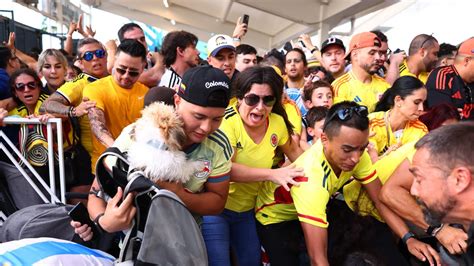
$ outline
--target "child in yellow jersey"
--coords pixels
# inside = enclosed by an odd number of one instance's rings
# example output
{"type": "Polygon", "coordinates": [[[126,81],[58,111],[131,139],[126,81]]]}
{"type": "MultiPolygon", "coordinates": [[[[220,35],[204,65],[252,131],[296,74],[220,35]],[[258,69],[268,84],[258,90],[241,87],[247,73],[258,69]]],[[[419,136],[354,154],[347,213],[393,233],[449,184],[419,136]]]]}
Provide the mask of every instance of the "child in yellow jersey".
{"type": "Polygon", "coordinates": [[[232,159],[231,180],[227,202],[223,213],[216,216],[204,216],[202,227],[203,234],[207,249],[210,265],[230,265],[230,248],[235,249],[238,265],[260,265],[260,242],[257,235],[255,222],[254,211],[257,194],[263,181],[271,181],[288,188],[288,184],[294,184],[293,177],[303,174],[301,170],[290,167],[275,169],[271,169],[276,148],[280,147],[291,161],[295,160],[302,151],[290,137],[293,132],[291,124],[282,105],[283,79],[270,67],[255,67],[246,70],[239,75],[234,84],[236,89],[237,102],[226,110],[225,116],[220,129],[226,134],[235,153],[232,159]]]}
{"type": "Polygon", "coordinates": [[[423,111],[423,104],[427,96],[427,91],[422,82],[416,78],[409,76],[404,76],[397,79],[391,88],[386,91],[376,107],[376,112],[369,115],[371,136],[370,141],[373,148],[371,152],[371,156],[374,160],[389,153],[393,150],[406,143],[418,140],[428,132],[427,128],[422,122],[418,120],[423,111]]]}

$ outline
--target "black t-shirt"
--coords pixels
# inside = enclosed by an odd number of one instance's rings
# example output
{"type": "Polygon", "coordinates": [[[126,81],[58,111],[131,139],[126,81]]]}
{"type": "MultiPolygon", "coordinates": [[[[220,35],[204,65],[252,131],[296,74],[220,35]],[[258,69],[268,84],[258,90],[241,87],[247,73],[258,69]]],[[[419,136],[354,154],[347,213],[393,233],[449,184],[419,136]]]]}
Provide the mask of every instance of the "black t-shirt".
{"type": "Polygon", "coordinates": [[[463,111],[463,119],[474,120],[474,114],[473,110],[474,106],[473,101],[474,83],[465,83],[460,76],[454,66],[449,66],[441,67],[432,71],[429,76],[426,85],[428,91],[427,104],[429,108],[444,103],[450,104],[456,108],[461,108],[463,111]]]}

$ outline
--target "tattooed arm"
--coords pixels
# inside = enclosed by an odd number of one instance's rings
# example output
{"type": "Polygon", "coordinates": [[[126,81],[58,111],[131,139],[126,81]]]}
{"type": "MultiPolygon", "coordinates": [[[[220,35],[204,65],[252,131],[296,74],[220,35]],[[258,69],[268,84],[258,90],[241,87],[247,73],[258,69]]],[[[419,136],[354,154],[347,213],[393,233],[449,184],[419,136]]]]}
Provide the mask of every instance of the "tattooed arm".
{"type": "Polygon", "coordinates": [[[104,111],[96,107],[94,107],[89,110],[88,115],[90,121],[91,129],[91,130],[97,139],[106,147],[110,147],[114,143],[114,139],[108,129],[106,125],[106,123],[104,111]]]}
{"type": "Polygon", "coordinates": [[[65,118],[68,117],[68,116],[70,105],[69,101],[63,96],[56,92],[49,97],[44,101],[40,107],[39,111],[41,114],[48,113],[55,115],[57,117],[65,118]]]}
{"type": "Polygon", "coordinates": [[[82,102],[77,106],[71,109],[69,101],[62,95],[56,92],[48,98],[44,102],[39,109],[40,113],[47,113],[55,115],[56,117],[60,117],[67,118],[70,111],[73,117],[80,117],[88,113],[90,109],[95,106],[95,102],[87,100],[89,98],[84,97],[82,102]]]}

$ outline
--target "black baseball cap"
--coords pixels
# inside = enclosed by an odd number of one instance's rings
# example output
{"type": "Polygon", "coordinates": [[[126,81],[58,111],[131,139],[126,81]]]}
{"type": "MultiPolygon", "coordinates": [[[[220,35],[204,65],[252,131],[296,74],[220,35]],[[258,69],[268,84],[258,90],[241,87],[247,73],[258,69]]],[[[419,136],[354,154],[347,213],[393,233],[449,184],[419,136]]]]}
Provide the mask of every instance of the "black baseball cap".
{"type": "Polygon", "coordinates": [[[345,53],[346,49],[342,40],[339,39],[334,37],[331,37],[327,39],[322,43],[320,51],[322,52],[320,53],[324,53],[324,50],[328,48],[329,46],[334,45],[341,47],[344,51],[345,53]]]}
{"type": "Polygon", "coordinates": [[[192,68],[185,72],[177,93],[180,97],[188,102],[204,107],[220,107],[225,108],[228,106],[230,97],[230,81],[226,74],[222,71],[209,65],[204,66],[200,66],[192,68]]]}

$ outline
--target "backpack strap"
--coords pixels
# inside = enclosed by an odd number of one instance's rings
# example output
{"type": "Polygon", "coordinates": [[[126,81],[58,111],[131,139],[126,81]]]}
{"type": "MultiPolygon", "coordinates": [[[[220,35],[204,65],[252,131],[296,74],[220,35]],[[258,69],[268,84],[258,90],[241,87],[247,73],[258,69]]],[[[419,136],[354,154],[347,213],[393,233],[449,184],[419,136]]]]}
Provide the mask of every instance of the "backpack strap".
{"type": "Polygon", "coordinates": [[[129,162],[128,162],[126,154],[121,152],[117,147],[109,147],[104,151],[98,159],[96,165],[96,177],[102,191],[111,198],[117,193],[117,188],[120,186],[123,190],[127,185],[128,181],[127,179],[129,162]],[[112,156],[118,158],[115,164],[111,169],[107,169],[104,163],[104,161],[107,156],[112,156]]]}

